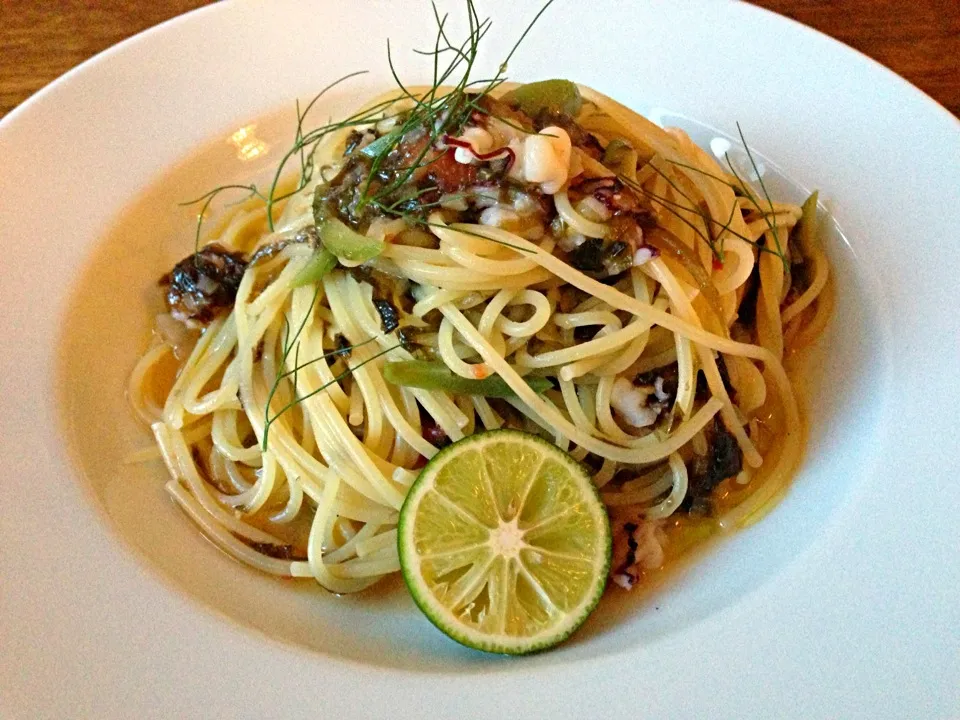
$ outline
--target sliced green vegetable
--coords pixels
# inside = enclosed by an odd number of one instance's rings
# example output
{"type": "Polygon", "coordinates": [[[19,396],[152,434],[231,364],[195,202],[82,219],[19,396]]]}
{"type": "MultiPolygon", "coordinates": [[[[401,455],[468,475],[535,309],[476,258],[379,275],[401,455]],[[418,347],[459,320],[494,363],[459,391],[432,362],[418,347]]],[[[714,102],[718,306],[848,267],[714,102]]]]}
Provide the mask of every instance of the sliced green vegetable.
{"type": "Polygon", "coordinates": [[[319,185],[316,189],[314,196],[312,210],[318,234],[323,247],[339,258],[358,263],[366,262],[380,254],[384,248],[384,242],[379,239],[368,237],[352,229],[337,217],[325,194],[328,189],[326,185],[319,185]]]}
{"type": "Polygon", "coordinates": [[[582,98],[579,90],[575,83],[564,79],[551,79],[522,85],[504,95],[501,99],[509,104],[517,106],[529,116],[534,117],[543,110],[574,116],[578,114],[582,106],[582,98]]]}
{"type": "Polygon", "coordinates": [[[384,250],[384,243],[381,239],[367,237],[355,231],[337,218],[329,218],[318,225],[319,236],[325,248],[339,258],[355,262],[365,262],[379,255],[384,250]]]}
{"type": "Polygon", "coordinates": [[[817,215],[818,191],[814,191],[801,206],[802,212],[801,218],[795,229],[797,242],[802,256],[806,258],[812,255],[814,250],[817,246],[817,215]]]}
{"type": "Polygon", "coordinates": [[[292,282],[292,287],[297,287],[318,282],[331,270],[337,265],[337,258],[324,248],[319,248],[311,257],[305,266],[297,273],[292,282]]]}
{"type": "Polygon", "coordinates": [[[367,145],[358,152],[368,158],[373,158],[377,157],[388,150],[399,140],[400,134],[398,131],[392,131],[378,138],[367,145]]]}
{"type": "Polygon", "coordinates": [[[637,153],[631,145],[623,139],[615,138],[609,142],[604,152],[602,162],[605,166],[618,173],[630,177],[631,173],[635,172],[638,157],[637,153]]]}
{"type": "MultiPolygon", "coordinates": [[[[392,384],[431,390],[439,390],[460,395],[478,395],[486,397],[499,398],[515,397],[515,393],[500,376],[495,375],[482,379],[469,379],[456,375],[443,362],[421,361],[388,362],[384,367],[384,377],[392,384]]],[[[527,384],[538,394],[550,389],[553,385],[547,378],[534,377],[526,379],[527,384]]]]}

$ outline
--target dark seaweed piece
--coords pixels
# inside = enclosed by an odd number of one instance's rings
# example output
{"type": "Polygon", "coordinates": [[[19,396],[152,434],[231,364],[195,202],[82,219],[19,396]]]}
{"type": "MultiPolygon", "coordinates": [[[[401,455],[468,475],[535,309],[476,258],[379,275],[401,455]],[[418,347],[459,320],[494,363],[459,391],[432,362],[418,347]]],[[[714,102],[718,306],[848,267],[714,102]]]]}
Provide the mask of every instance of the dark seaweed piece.
{"type": "Polygon", "coordinates": [[[351,156],[337,175],[328,182],[318,185],[314,194],[313,206],[314,218],[318,222],[330,217],[337,217],[354,229],[363,231],[378,214],[371,206],[363,203],[364,194],[363,190],[365,182],[370,172],[370,162],[361,152],[351,156]]]}
{"type": "Polygon", "coordinates": [[[349,358],[351,354],[353,347],[345,336],[341,334],[338,334],[335,341],[336,349],[331,355],[331,357],[338,357],[349,358]]]}
{"type": "Polygon", "coordinates": [[[597,238],[588,238],[570,253],[570,265],[577,269],[587,273],[600,273],[603,269],[603,243],[601,239],[597,238]]]}
{"type": "Polygon", "coordinates": [[[708,453],[703,456],[695,456],[688,469],[689,477],[687,494],[680,508],[693,515],[710,515],[713,511],[712,493],[715,487],[727,478],[737,475],[742,469],[742,455],[736,439],[725,427],[719,418],[714,418],[713,424],[707,426],[708,453]]]}
{"type": "Polygon", "coordinates": [[[197,327],[209,324],[216,316],[231,309],[247,265],[242,253],[229,251],[218,244],[211,244],[181,260],[170,273],[160,278],[160,285],[166,288],[166,304],[173,317],[191,327],[197,327]]]}
{"type": "Polygon", "coordinates": [[[258,247],[250,259],[247,266],[254,265],[268,258],[272,257],[289,245],[308,243],[314,249],[320,247],[320,241],[318,232],[315,225],[308,225],[297,232],[295,236],[288,240],[282,240],[258,247]]]}
{"type": "Polygon", "coordinates": [[[222,493],[229,493],[230,489],[227,486],[208,470],[207,464],[199,447],[195,446],[191,446],[190,450],[192,459],[196,467],[197,472],[204,481],[215,487],[222,493]]]}
{"type": "Polygon", "coordinates": [[[410,293],[410,283],[407,279],[398,277],[366,265],[349,268],[348,272],[359,282],[369,283],[373,288],[373,294],[375,298],[381,298],[389,300],[395,307],[408,313],[412,310],[415,300],[410,293]]]}
{"type": "Polygon", "coordinates": [[[596,238],[588,238],[569,254],[569,264],[579,270],[596,279],[605,280],[616,277],[632,267],[633,260],[630,245],[620,239],[605,245],[603,240],[596,238]]]}
{"type": "Polygon", "coordinates": [[[443,429],[439,426],[431,415],[420,407],[421,429],[421,436],[428,442],[435,447],[439,449],[451,444],[451,441],[443,429]]]}
{"type": "Polygon", "coordinates": [[[357,130],[352,130],[347,137],[344,154],[346,156],[351,154],[360,144],[363,141],[364,133],[357,130]]]}
{"type": "Polygon", "coordinates": [[[380,316],[382,328],[385,334],[395,331],[399,326],[399,315],[395,306],[388,300],[376,298],[373,301],[374,306],[380,316]]]}
{"type": "Polygon", "coordinates": [[[605,249],[602,262],[605,275],[611,277],[621,274],[632,267],[633,260],[629,245],[621,240],[616,240],[605,249]]]}
{"type": "Polygon", "coordinates": [[[737,312],[737,322],[746,327],[754,327],[756,320],[756,312],[760,285],[758,269],[755,268],[753,272],[746,281],[746,288],[740,302],[737,312]]]}
{"type": "Polygon", "coordinates": [[[597,325],[588,325],[586,326],[579,326],[574,328],[573,332],[574,340],[579,343],[586,342],[594,338],[601,328],[597,325]]]}
{"type": "MultiPolygon", "coordinates": [[[[718,353],[716,357],[716,361],[722,384],[729,394],[733,394],[734,392],[730,379],[728,370],[722,354],[718,353]]],[[[710,389],[703,371],[700,371],[697,376],[696,397],[701,400],[705,399],[710,393],[710,389]]]]}
{"type": "Polygon", "coordinates": [[[263,543],[250,541],[244,538],[239,538],[248,546],[255,551],[269,557],[282,560],[301,561],[307,560],[306,556],[298,552],[296,548],[289,544],[277,545],[270,543],[263,543]]]}
{"type": "Polygon", "coordinates": [[[638,524],[629,521],[615,527],[613,556],[611,566],[613,574],[624,574],[629,577],[631,586],[638,579],[633,567],[636,563],[636,553],[639,548],[639,545],[633,534],[638,530],[638,524]]]}
{"type": "Polygon", "coordinates": [[[671,404],[675,401],[679,380],[678,366],[675,363],[665,367],[639,374],[634,378],[634,385],[643,386],[652,386],[656,389],[658,401],[671,404]]]}
{"type": "Polygon", "coordinates": [[[412,337],[416,331],[416,328],[408,326],[398,328],[397,336],[402,348],[408,352],[414,353],[418,353],[418,348],[412,339],[412,337]]]}

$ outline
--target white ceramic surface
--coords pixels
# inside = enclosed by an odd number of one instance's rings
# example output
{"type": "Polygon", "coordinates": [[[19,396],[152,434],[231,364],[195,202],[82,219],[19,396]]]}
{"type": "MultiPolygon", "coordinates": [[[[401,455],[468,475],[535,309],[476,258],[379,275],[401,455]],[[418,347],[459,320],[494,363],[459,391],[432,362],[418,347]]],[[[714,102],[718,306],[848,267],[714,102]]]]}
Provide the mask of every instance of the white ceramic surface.
{"type": "MultiPolygon", "coordinates": [[[[147,285],[189,245],[190,214],[174,203],[264,167],[291,129],[292,104],[350,70],[372,70],[318,109],[335,114],[389,83],[383,42],[388,35],[403,49],[426,46],[433,30],[428,5],[418,0],[345,4],[278,0],[219,4],[175,20],[112,49],[54,83],[0,123],[0,337],[0,453],[5,469],[0,486],[0,717],[595,717],[951,717],[960,713],[960,488],[956,481],[960,351],[952,250],[960,220],[960,123],[900,78],[822,35],[750,6],[718,1],[579,4],[557,0],[511,63],[514,79],[563,76],[585,82],[706,142],[741,123],[784,196],[818,186],[835,220],[829,248],[839,282],[837,315],[816,357],[809,392],[812,437],[804,466],[786,500],[762,523],[717,547],[670,585],[630,609],[596,615],[576,641],[554,652],[519,660],[485,658],[457,648],[436,633],[399,591],[380,599],[337,599],[307,585],[274,581],[242,570],[206,544],[160,493],[161,468],[121,466],[116,459],[145,441],[124,408],[122,381],[145,336],[147,285]],[[254,122],[268,152],[243,164],[227,137],[254,122]]],[[[484,52],[486,69],[495,66],[537,5],[490,2],[480,8],[496,20],[484,52]]],[[[407,78],[425,79],[424,62],[400,53],[407,78]]]]}

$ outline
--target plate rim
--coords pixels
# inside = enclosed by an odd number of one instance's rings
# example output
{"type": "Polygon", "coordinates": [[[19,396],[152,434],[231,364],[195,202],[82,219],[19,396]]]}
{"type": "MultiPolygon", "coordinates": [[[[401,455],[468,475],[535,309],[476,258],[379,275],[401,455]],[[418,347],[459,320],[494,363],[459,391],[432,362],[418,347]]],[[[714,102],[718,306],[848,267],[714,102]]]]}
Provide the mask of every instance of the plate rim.
{"type": "MultiPolygon", "coordinates": [[[[228,2],[201,7],[152,27],[117,44],[92,57],[39,90],[0,120],[0,143],[2,143],[9,127],[23,121],[19,118],[29,115],[42,99],[51,95],[83,73],[92,72],[100,63],[108,62],[110,58],[143,41],[145,37],[165,32],[170,28],[190,21],[209,12],[230,13],[241,2],[228,2]]],[[[847,53],[852,53],[888,75],[888,79],[896,82],[900,92],[906,92],[908,88],[915,101],[923,100],[928,111],[930,102],[948,117],[953,132],[960,136],[960,121],[934,99],[873,59],[834,39],[795,21],[759,7],[737,2],[729,2],[724,5],[745,5],[753,12],[771,16],[781,21],[785,20],[806,33],[813,33],[840,47],[847,53]]],[[[378,669],[373,674],[383,677],[389,683],[390,678],[399,676],[391,672],[378,669]]],[[[315,665],[317,657],[306,651],[297,652],[313,659],[311,664],[315,665]]],[[[542,675],[542,671],[534,666],[530,675],[542,675]]],[[[3,442],[4,456],[10,452],[6,441],[3,442]]],[[[288,653],[279,651],[273,654],[280,657],[288,653]]],[[[167,586],[167,582],[160,582],[154,577],[155,583],[167,586]]],[[[341,662],[349,665],[352,661],[340,660],[332,664],[341,662]]],[[[168,606],[176,607],[179,603],[173,602],[168,606]]],[[[594,665],[604,665],[599,659],[594,665]]],[[[408,677],[405,673],[400,673],[399,677],[408,677]]],[[[213,623],[202,623],[207,627],[213,623]]],[[[3,365],[7,362],[4,354],[3,365]]],[[[322,662],[330,662],[327,658],[322,662]]]]}

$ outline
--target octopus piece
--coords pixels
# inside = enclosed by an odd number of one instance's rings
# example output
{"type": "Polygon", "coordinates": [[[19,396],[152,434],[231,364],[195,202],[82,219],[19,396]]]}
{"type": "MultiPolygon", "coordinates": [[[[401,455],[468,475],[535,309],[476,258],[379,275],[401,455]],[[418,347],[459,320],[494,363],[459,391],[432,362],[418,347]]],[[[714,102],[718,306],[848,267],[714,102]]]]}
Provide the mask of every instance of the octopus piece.
{"type": "Polygon", "coordinates": [[[600,160],[603,155],[603,148],[593,135],[584,130],[569,114],[543,109],[534,120],[535,127],[538,131],[550,126],[560,127],[567,133],[573,146],[580,149],[595,160],[600,160]]]}
{"type": "Polygon", "coordinates": [[[610,402],[614,409],[626,423],[635,428],[646,428],[654,425],[665,407],[665,403],[657,402],[651,402],[651,397],[656,397],[655,388],[650,386],[636,386],[624,377],[618,377],[614,383],[610,402]]]}
{"type": "Polygon", "coordinates": [[[616,519],[614,523],[614,536],[611,566],[611,580],[625,590],[630,590],[640,579],[644,571],[653,571],[662,567],[665,559],[664,547],[667,539],[663,529],[663,520],[647,520],[638,515],[636,517],[616,519]]]}

